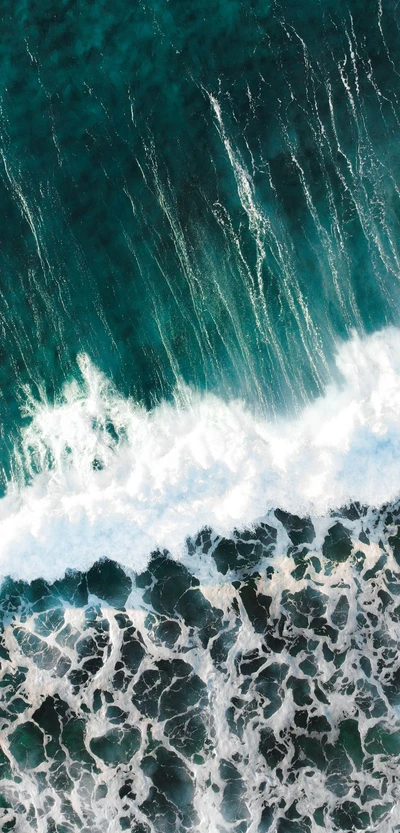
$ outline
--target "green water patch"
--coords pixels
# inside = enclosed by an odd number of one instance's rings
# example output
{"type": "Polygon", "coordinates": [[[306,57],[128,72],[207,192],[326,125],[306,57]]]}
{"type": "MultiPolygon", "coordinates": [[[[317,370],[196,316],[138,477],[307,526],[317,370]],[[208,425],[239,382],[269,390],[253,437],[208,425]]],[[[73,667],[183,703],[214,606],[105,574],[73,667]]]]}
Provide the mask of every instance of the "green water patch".
{"type": "Polygon", "coordinates": [[[160,747],[154,755],[148,757],[143,760],[143,770],[150,778],[154,786],[151,790],[148,798],[142,807],[150,819],[157,822],[157,817],[162,816],[168,833],[173,830],[173,825],[182,825],[183,828],[188,829],[196,822],[196,815],[192,807],[194,791],[194,785],[187,768],[175,753],[160,747]]]}
{"type": "Polygon", "coordinates": [[[352,549],[351,536],[350,532],[341,522],[337,521],[329,530],[328,534],[325,539],[322,550],[325,557],[330,560],[337,562],[345,561],[350,556],[352,549]]]}
{"type": "Polygon", "coordinates": [[[208,731],[202,714],[207,702],[206,686],[203,681],[194,673],[192,667],[187,663],[177,659],[172,662],[164,661],[157,662],[154,668],[144,671],[133,689],[133,703],[141,713],[155,720],[164,722],[164,732],[173,746],[190,758],[208,746],[208,731]]]}
{"type": "Polygon", "coordinates": [[[88,591],[101,599],[106,601],[115,607],[123,607],[127,600],[131,591],[132,585],[131,579],[119,565],[107,559],[94,565],[87,574],[87,581],[88,591]]]}
{"type": "Polygon", "coordinates": [[[39,727],[32,722],[28,722],[19,725],[10,737],[10,752],[21,768],[35,769],[45,761],[44,745],[43,744],[44,739],[43,734],[39,727]]]}
{"type": "MultiPolygon", "coordinates": [[[[245,793],[245,786],[238,770],[232,762],[222,759],[219,766],[220,775],[225,784],[222,797],[221,810],[224,818],[228,823],[244,821],[249,821],[250,815],[244,799],[245,793]]],[[[247,826],[238,824],[234,826],[238,831],[245,830],[247,826]]]]}
{"type": "Polygon", "coordinates": [[[166,556],[155,554],[146,572],[137,577],[137,581],[140,588],[145,590],[143,598],[145,602],[151,605],[151,609],[160,616],[180,620],[187,626],[196,628],[203,643],[207,645],[208,641],[217,634],[221,625],[221,611],[213,607],[203,595],[199,587],[200,582],[184,566],[173,561],[166,556]]]}
{"type": "Polygon", "coordinates": [[[140,732],[131,727],[124,729],[111,729],[106,734],[91,740],[90,744],[90,748],[93,754],[101,759],[109,766],[115,766],[121,763],[128,763],[134,754],[139,749],[140,743],[140,732]]]}
{"type": "Polygon", "coordinates": [[[315,537],[315,530],[311,518],[301,518],[295,515],[290,514],[281,510],[275,510],[275,515],[282,524],[287,532],[290,539],[295,546],[299,546],[304,543],[312,543],[315,537]]]}
{"type": "Polygon", "coordinates": [[[246,581],[240,584],[239,588],[240,597],[251,622],[256,631],[261,633],[267,630],[269,619],[269,612],[272,601],[272,598],[259,590],[259,576],[252,576],[246,581]]]}
{"type": "Polygon", "coordinates": [[[212,554],[218,570],[223,576],[232,571],[237,576],[242,575],[246,576],[259,562],[261,558],[272,552],[276,542],[277,532],[275,527],[263,523],[253,530],[245,530],[241,532],[236,532],[234,538],[226,539],[222,538],[217,541],[212,554]]]}

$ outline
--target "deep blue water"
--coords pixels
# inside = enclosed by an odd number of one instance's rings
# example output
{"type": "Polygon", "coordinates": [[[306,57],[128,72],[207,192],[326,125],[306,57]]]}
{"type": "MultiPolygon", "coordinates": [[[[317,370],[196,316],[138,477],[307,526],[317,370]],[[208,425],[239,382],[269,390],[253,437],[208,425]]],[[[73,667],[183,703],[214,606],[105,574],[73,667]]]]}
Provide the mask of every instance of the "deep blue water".
{"type": "Polygon", "coordinates": [[[197,830],[201,833],[312,833],[361,830],[391,833],[400,829],[398,764],[400,752],[399,594],[400,310],[399,298],[400,132],[400,16],[393,0],[286,2],[222,0],[142,2],[6,0],[1,4],[0,155],[0,373],[1,490],[0,809],[4,831],[169,833],[197,830]]]}

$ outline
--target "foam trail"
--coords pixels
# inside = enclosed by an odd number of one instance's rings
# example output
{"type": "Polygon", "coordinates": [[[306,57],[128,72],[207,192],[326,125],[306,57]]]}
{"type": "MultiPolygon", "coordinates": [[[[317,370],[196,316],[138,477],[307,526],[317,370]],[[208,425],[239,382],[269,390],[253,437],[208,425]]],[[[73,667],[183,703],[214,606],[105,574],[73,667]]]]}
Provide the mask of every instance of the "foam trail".
{"type": "Polygon", "coordinates": [[[28,482],[18,488],[11,484],[0,504],[1,529],[0,572],[29,580],[39,576],[52,580],[71,568],[85,569],[104,555],[136,570],[142,570],[154,548],[167,548],[176,559],[182,555],[185,539],[208,525],[221,535],[254,522],[275,506],[291,512],[321,514],[355,499],[373,507],[396,498],[400,491],[400,329],[389,328],[362,339],[355,335],[338,349],[336,364],[343,381],[331,384],[323,395],[294,419],[273,422],[254,416],[241,401],[226,402],[211,394],[203,395],[181,388],[173,403],[162,403],[151,412],[122,397],[85,356],[79,359],[83,382],[67,385],[59,402],[53,405],[26,400],[31,420],[21,439],[22,457],[28,482]]]}

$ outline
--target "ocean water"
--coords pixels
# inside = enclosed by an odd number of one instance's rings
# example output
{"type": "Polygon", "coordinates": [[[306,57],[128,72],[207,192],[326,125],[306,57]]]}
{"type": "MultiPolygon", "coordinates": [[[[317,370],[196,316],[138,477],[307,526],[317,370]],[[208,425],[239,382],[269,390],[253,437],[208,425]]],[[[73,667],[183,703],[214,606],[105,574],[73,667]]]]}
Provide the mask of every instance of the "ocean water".
{"type": "Polygon", "coordinates": [[[394,0],[282,0],[157,0],[140,2],[4,0],[1,6],[0,155],[0,816],[2,831],[49,833],[316,833],[358,830],[379,833],[400,831],[400,77],[400,9],[394,0]]]}

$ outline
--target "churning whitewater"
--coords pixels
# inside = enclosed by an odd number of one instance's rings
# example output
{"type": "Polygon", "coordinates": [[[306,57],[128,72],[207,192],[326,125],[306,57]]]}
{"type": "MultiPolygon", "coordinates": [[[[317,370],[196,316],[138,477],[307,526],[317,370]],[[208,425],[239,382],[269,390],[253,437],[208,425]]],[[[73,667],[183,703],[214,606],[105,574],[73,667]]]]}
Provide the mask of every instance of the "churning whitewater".
{"type": "Polygon", "coordinates": [[[362,339],[356,335],[340,346],[335,360],[340,380],[330,385],[324,394],[293,418],[271,421],[254,415],[242,402],[226,402],[212,394],[199,394],[181,385],[172,403],[161,403],[150,412],[120,395],[85,355],[79,358],[80,379],[69,384],[54,404],[28,399],[29,425],[24,429],[15,454],[15,471],[20,473],[18,488],[13,480],[0,504],[2,530],[0,572],[30,581],[40,576],[50,580],[60,578],[68,568],[87,569],[99,558],[110,557],[136,571],[143,570],[153,550],[166,549],[176,558],[182,557],[187,537],[194,537],[204,528],[211,528],[219,535],[230,535],[235,528],[251,527],[271,510],[278,507],[293,514],[322,516],[353,501],[375,508],[400,496],[400,330],[389,328],[362,339]]]}

